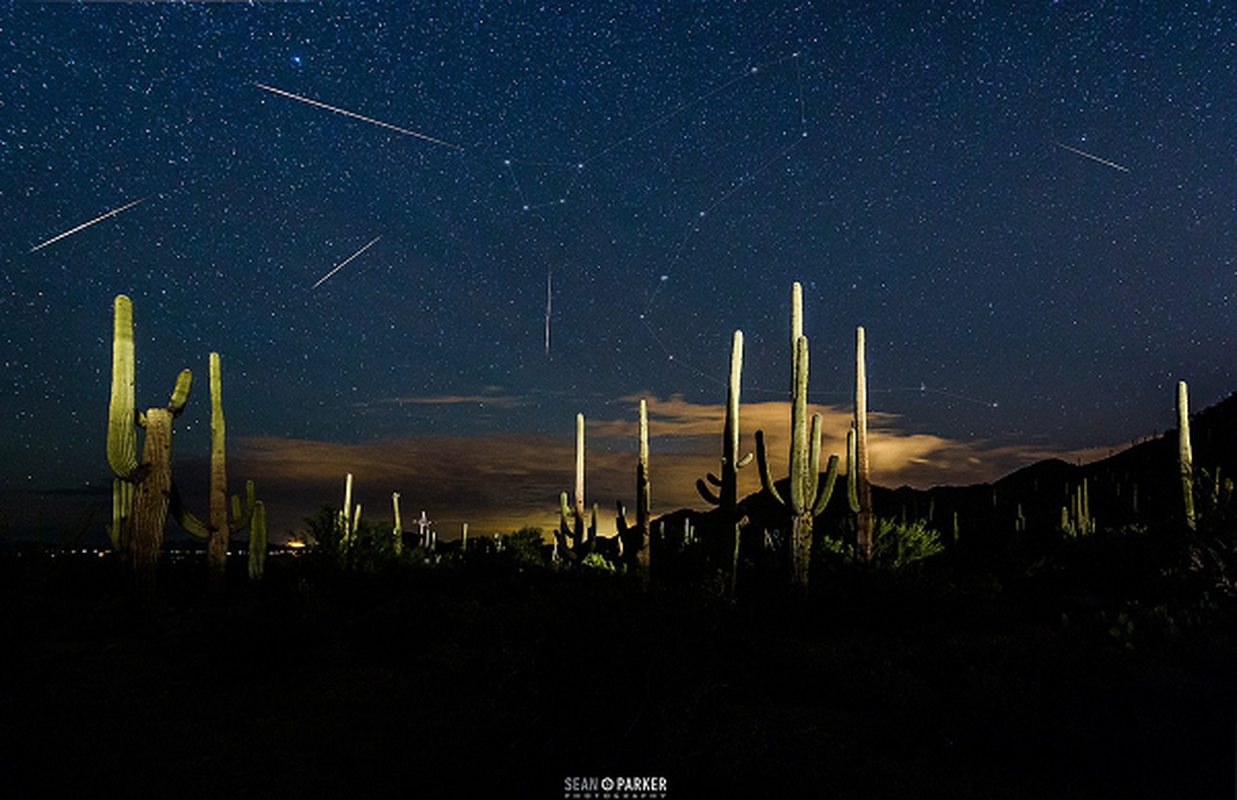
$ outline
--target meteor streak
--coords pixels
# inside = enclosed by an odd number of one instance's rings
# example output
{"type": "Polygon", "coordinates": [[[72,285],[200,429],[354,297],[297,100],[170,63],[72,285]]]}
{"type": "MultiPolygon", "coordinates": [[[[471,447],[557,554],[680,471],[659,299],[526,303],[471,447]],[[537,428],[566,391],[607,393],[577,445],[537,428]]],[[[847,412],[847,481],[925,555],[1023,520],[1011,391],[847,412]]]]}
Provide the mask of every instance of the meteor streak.
{"type": "Polygon", "coordinates": [[[362,254],[381,238],[380,236],[375,238],[361,248],[349,257],[340,263],[329,272],[317,281],[311,288],[311,290],[316,288],[353,260],[362,254]]]}
{"type": "Polygon", "coordinates": [[[296,100],[343,115],[396,131],[400,133],[418,138],[454,149],[463,150],[463,147],[434,138],[427,135],[403,128],[314,100],[273,87],[254,82],[254,86],[269,92],[296,100]]]}
{"type": "Polygon", "coordinates": [[[83,229],[124,211],[148,198],[144,197],[117,208],[62,233],[32,248],[28,254],[34,252],[75,233],[83,229]]]}
{"type": "Polygon", "coordinates": [[[1131,172],[1128,168],[1107,160],[1098,157],[1094,155],[1070,146],[1062,144],[1058,142],[1053,142],[1056,146],[1105,165],[1124,172],[1131,172]]]}

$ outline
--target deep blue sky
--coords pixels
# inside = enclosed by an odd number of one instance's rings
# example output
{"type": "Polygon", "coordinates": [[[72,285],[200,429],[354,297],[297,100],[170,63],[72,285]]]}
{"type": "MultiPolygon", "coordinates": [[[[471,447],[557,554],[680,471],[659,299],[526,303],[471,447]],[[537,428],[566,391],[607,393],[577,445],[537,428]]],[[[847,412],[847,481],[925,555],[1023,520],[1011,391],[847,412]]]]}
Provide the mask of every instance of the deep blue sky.
{"type": "Polygon", "coordinates": [[[1174,11],[1116,3],[914,3],[901,5],[596,2],[555,5],[476,3],[121,4],[8,3],[0,11],[0,358],[1,478],[10,518],[27,491],[107,486],[103,454],[113,295],[131,295],[138,325],[138,404],[163,405],[177,370],[190,366],[201,380],[176,431],[179,456],[206,452],[206,353],[223,353],[228,424],[238,458],[247,440],[367,444],[428,436],[532,435],[571,441],[574,413],[613,421],[630,415],[633,395],[720,404],[731,331],[746,332],[745,399],[779,401],[788,380],[787,308],[791,281],[804,282],[814,403],[848,404],[854,326],[866,326],[872,408],[890,414],[890,427],[990,449],[1049,451],[1109,447],[1172,425],[1172,385],[1188,379],[1196,409],[1235,390],[1232,305],[1237,283],[1237,19],[1228,4],[1186,4],[1174,11]],[[446,147],[262,90],[257,82],[458,145],[446,147]],[[141,197],[142,203],[32,253],[45,240],[141,197]],[[552,353],[543,349],[547,275],[552,275],[552,353]],[[312,284],[377,236],[377,243],[316,288],[312,284]]]}

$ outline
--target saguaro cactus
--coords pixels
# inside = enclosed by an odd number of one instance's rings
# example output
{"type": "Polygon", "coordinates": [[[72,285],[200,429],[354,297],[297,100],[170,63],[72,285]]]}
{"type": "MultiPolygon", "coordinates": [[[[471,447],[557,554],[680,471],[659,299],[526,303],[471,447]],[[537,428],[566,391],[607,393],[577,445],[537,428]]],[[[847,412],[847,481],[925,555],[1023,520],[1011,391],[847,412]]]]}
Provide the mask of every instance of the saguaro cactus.
{"type": "Polygon", "coordinates": [[[856,508],[852,508],[856,515],[856,558],[863,563],[870,562],[872,553],[872,538],[874,518],[869,473],[870,469],[868,447],[867,424],[867,404],[865,338],[865,329],[861,326],[856,328],[856,350],[854,404],[854,460],[852,466],[854,471],[856,508]]]}
{"type": "Polygon", "coordinates": [[[402,555],[403,537],[399,499],[401,495],[397,492],[393,492],[392,497],[394,520],[392,533],[393,539],[393,550],[396,556],[402,555]]]}
{"type": "Polygon", "coordinates": [[[581,554],[590,549],[593,543],[591,539],[595,526],[588,526],[586,520],[586,510],[584,497],[585,459],[585,419],[583,413],[578,413],[576,419],[575,486],[573,499],[570,509],[571,522],[569,527],[569,513],[567,493],[563,492],[560,497],[560,526],[557,537],[561,549],[568,554],[573,553],[581,554]]]}
{"type": "Polygon", "coordinates": [[[189,534],[206,541],[208,567],[212,585],[217,586],[221,584],[225,575],[227,550],[230,537],[250,526],[256,503],[252,481],[247,482],[244,505],[234,496],[231,503],[232,513],[230,517],[227,491],[225,429],[222,407],[222,383],[220,357],[217,352],[211,352],[209,358],[209,372],[211,403],[211,451],[207,522],[203,523],[185,507],[179,493],[173,488],[171,507],[174,518],[189,534]]]}
{"type": "Polygon", "coordinates": [[[763,488],[790,513],[792,519],[791,542],[791,582],[803,592],[807,592],[814,519],[823,511],[832,494],[837,472],[837,456],[830,456],[826,473],[822,476],[818,468],[822,439],[821,414],[813,414],[809,433],[807,414],[807,396],[809,361],[808,338],[802,334],[802,304],[800,283],[795,282],[792,291],[792,335],[794,339],[794,352],[792,373],[790,471],[788,497],[784,500],[777,490],[770,471],[762,430],[756,433],[757,456],[763,488]]]}
{"type": "Polygon", "coordinates": [[[1176,405],[1178,428],[1178,459],[1186,524],[1192,530],[1196,528],[1196,517],[1194,501],[1194,490],[1192,452],[1189,424],[1188,389],[1185,381],[1179,381],[1177,386],[1176,405]]]}
{"type": "Polygon", "coordinates": [[[248,572],[250,580],[256,582],[261,580],[263,576],[268,542],[264,503],[257,501],[253,508],[251,519],[249,523],[248,572]]]}
{"type": "Polygon", "coordinates": [[[638,447],[636,471],[636,525],[632,527],[628,525],[621,501],[617,502],[617,522],[621,552],[628,564],[642,582],[647,582],[649,576],[650,556],[649,550],[650,536],[650,489],[647,400],[641,399],[639,404],[638,447]]]}
{"type": "Polygon", "coordinates": [[[152,592],[171,493],[171,421],[182,412],[190,390],[192,375],[187,368],[179,374],[169,402],[165,407],[148,409],[144,414],[136,412],[134,396],[135,359],[131,300],[126,295],[118,295],[114,301],[113,369],[107,443],[108,460],[115,476],[112,539],[118,551],[129,566],[140,591],[147,596],[152,592]],[[145,428],[141,461],[136,458],[137,426],[145,428]]]}
{"type": "Polygon", "coordinates": [[[697,480],[696,486],[701,497],[711,504],[719,506],[726,525],[731,529],[733,546],[730,582],[730,592],[734,593],[738,570],[741,528],[737,507],[737,470],[747,465],[752,459],[752,453],[739,458],[739,427],[740,389],[744,340],[742,330],[736,330],[733,335],[731,352],[720,478],[711,473],[707,475],[708,481],[720,490],[715,495],[703,480],[697,480]]]}

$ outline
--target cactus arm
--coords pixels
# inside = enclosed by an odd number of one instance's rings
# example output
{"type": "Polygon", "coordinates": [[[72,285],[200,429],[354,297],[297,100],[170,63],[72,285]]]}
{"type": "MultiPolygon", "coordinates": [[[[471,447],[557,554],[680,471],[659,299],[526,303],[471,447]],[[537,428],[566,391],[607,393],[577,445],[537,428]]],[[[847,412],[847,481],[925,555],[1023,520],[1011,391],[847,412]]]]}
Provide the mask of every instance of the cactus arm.
{"type": "Polygon", "coordinates": [[[171,488],[169,509],[173,518],[184,530],[197,539],[205,541],[209,538],[210,531],[207,525],[194,515],[184,504],[176,483],[172,481],[171,488]]]}
{"type": "Polygon", "coordinates": [[[814,506],[819,487],[820,477],[820,455],[822,444],[822,418],[820,414],[813,414],[811,423],[809,452],[808,457],[808,471],[803,477],[803,481],[805,493],[805,507],[814,506]]]}
{"type": "Polygon", "coordinates": [[[719,496],[711,491],[703,480],[697,479],[696,484],[697,491],[705,501],[713,505],[721,505],[721,500],[719,496]]]}
{"type": "Polygon", "coordinates": [[[178,417],[182,413],[190,391],[192,376],[190,369],[185,369],[180,372],[177,378],[167,409],[171,414],[173,418],[178,417]]]}
{"type": "Polygon", "coordinates": [[[749,465],[753,460],[753,453],[748,451],[736,464],[736,468],[743,468],[749,465]]]}
{"type": "Polygon", "coordinates": [[[252,516],[256,508],[257,503],[255,486],[253,480],[247,480],[245,486],[245,497],[243,503],[239,495],[233,495],[231,499],[231,507],[232,513],[231,528],[235,531],[239,531],[250,525],[252,521],[252,516]]]}
{"type": "Polygon", "coordinates": [[[821,476],[815,503],[811,512],[813,516],[818,516],[824,511],[832,495],[838,474],[838,455],[830,455],[825,474],[821,476]]]}
{"type": "Polygon", "coordinates": [[[126,295],[118,295],[114,301],[114,320],[112,376],[107,443],[107,458],[113,473],[118,477],[125,478],[131,475],[138,463],[134,384],[135,371],[134,343],[131,301],[126,295]]]}
{"type": "Polygon", "coordinates": [[[708,483],[714,486],[720,487],[724,485],[722,479],[717,477],[712,473],[706,473],[706,479],[708,483]]]}
{"type": "Polygon", "coordinates": [[[786,505],[777,490],[769,468],[763,432],[762,430],[757,430],[755,435],[756,443],[756,454],[762,487],[766,490],[779,505],[786,505]]]}

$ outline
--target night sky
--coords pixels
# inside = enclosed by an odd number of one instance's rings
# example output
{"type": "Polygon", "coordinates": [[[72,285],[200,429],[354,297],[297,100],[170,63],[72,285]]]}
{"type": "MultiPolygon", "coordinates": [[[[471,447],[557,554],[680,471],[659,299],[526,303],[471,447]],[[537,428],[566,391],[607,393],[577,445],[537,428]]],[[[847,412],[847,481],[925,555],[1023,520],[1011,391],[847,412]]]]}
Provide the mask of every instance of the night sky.
{"type": "Polygon", "coordinates": [[[482,531],[555,520],[558,491],[572,487],[575,413],[589,418],[591,502],[631,501],[636,399],[652,402],[654,513],[700,503],[691,484],[718,459],[730,334],[745,331],[744,448],[757,426],[785,439],[790,283],[803,282],[813,401],[826,415],[829,448],[841,453],[852,387],[854,326],[866,326],[877,483],[926,485],[987,480],[1045,456],[1091,457],[1173,426],[1173,385],[1185,378],[1197,410],[1237,390],[1231,335],[1237,266],[1237,18],[1228,4],[1186,4],[1171,12],[1113,3],[1021,3],[1015,12],[968,3],[886,4],[646,3],[340,3],[7,3],[0,12],[0,365],[0,508],[8,531],[100,511],[86,526],[101,532],[111,483],[104,452],[113,296],[132,296],[137,330],[137,404],[163,406],[179,369],[194,369],[195,387],[173,443],[183,493],[203,511],[208,430],[207,353],[222,353],[232,492],[252,476],[271,505],[275,539],[325,503],[341,503],[344,472],[353,471],[366,514],[389,517],[390,491],[401,491],[406,519],[425,508],[447,539],[468,519],[482,531]],[[137,200],[137,204],[31,252],[57,235],[137,200]],[[370,118],[345,116],[288,94],[370,118]]]}

